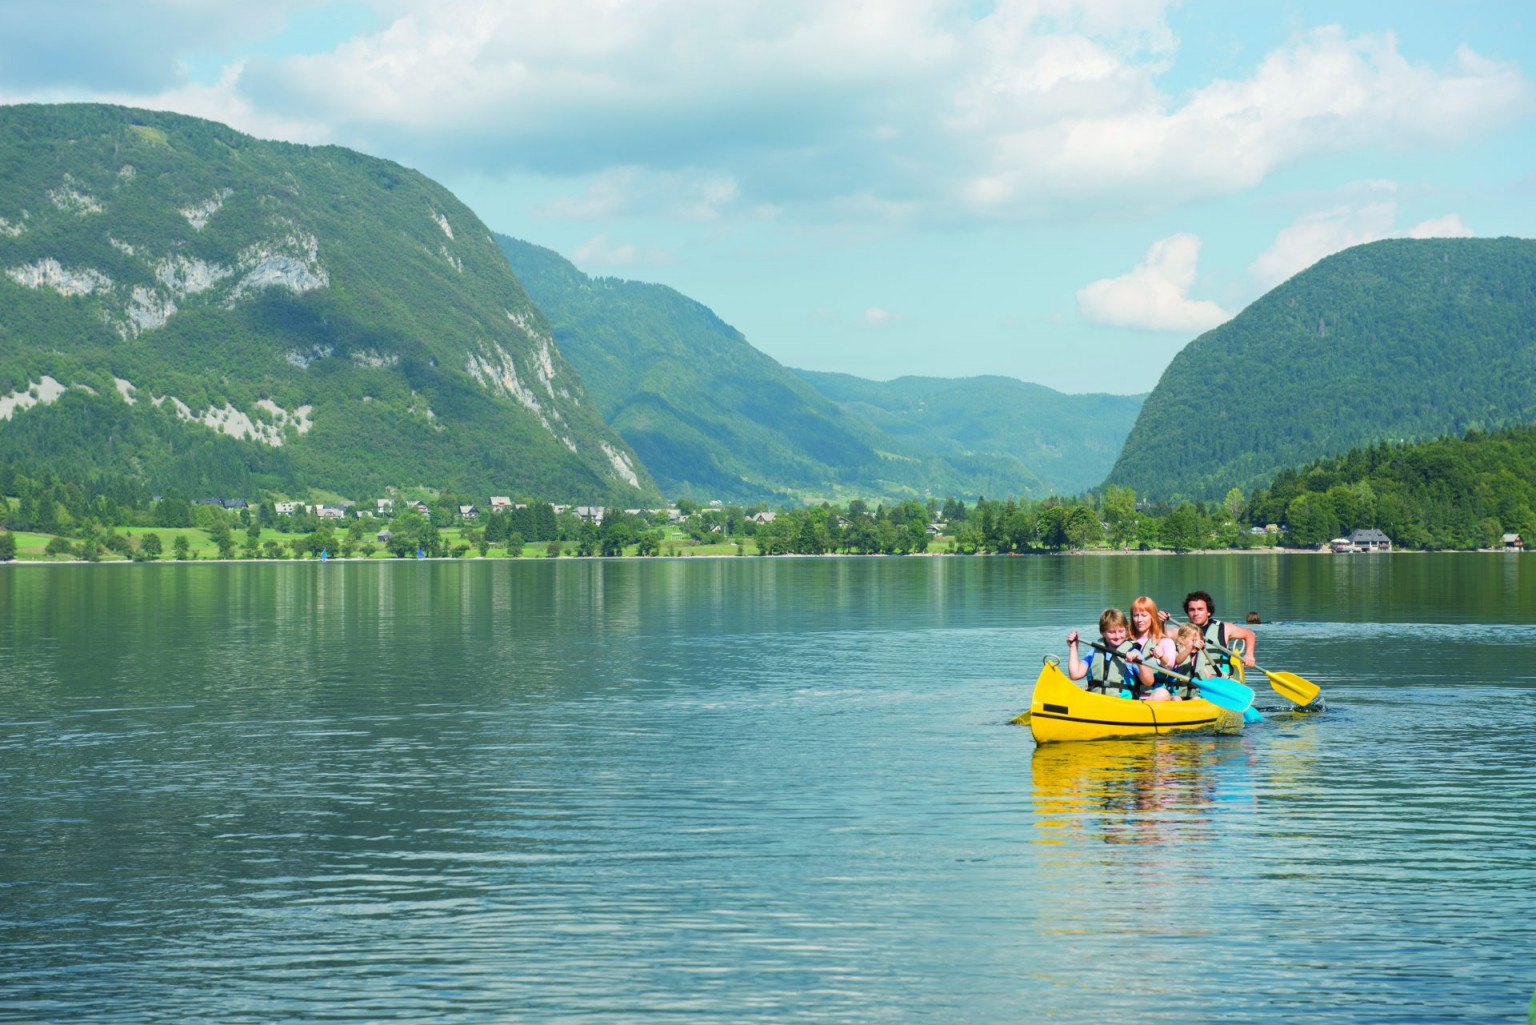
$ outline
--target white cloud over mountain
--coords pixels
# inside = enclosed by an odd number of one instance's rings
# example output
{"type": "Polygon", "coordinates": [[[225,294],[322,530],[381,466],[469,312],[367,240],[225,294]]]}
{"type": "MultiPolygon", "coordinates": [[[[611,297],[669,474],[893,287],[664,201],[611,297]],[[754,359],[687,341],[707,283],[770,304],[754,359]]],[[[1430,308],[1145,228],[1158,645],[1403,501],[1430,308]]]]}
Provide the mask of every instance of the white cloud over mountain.
{"type": "MultiPolygon", "coordinates": [[[[705,220],[739,209],[798,208],[841,219],[975,221],[1055,216],[1072,207],[1142,211],[1240,191],[1303,159],[1369,146],[1446,145],[1506,123],[1532,109],[1532,84],[1518,69],[1460,48],[1443,68],[1408,61],[1392,35],[1351,35],[1336,26],[1300,33],[1264,56],[1245,77],[1215,80],[1175,96],[1158,84],[1179,48],[1164,19],[1166,0],[1000,0],[981,17],[966,0],[748,0],[722,5],[683,0],[444,0],[429,7],[378,0],[379,25],[323,52],[233,63],[217,83],[172,82],[128,68],[95,84],[107,98],[217,117],[262,134],[340,142],[414,162],[503,173],[510,168],[598,183],[613,194],[570,197],[572,214],[611,202],[705,220]]],[[[151,8],[194,8],[207,36],[224,4],[164,2],[151,8]]],[[[8,99],[28,98],[24,74],[0,79],[8,99]]],[[[171,38],[191,47],[201,38],[189,28],[171,38]]]]}
{"type": "Polygon", "coordinates": [[[1349,247],[1388,238],[1470,237],[1475,233],[1454,213],[1421,222],[1405,229],[1397,229],[1398,205],[1395,199],[1384,198],[1369,202],[1341,205],[1305,214],[1278,233],[1274,241],[1250,265],[1249,274],[1265,290],[1278,284],[1327,256],[1349,247]]]}
{"type": "Polygon", "coordinates": [[[624,266],[640,264],[661,264],[669,262],[667,253],[651,250],[644,250],[632,243],[613,243],[607,233],[600,233],[574,249],[571,257],[573,262],[584,268],[608,266],[624,266]]]}
{"type": "Polygon", "coordinates": [[[1200,332],[1221,324],[1233,316],[1214,302],[1190,299],[1188,293],[1198,278],[1197,264],[1201,241],[1195,234],[1181,233],[1152,243],[1143,262],[1124,275],[1095,281],[1076,292],[1080,311],[1089,320],[1110,325],[1163,331],[1200,332]]]}

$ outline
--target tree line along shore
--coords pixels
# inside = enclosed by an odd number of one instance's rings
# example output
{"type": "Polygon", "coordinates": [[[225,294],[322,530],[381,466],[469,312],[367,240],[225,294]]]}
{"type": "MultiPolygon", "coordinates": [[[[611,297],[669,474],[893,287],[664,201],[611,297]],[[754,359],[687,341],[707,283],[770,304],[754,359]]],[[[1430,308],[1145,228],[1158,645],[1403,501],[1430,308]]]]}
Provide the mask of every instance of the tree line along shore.
{"type": "Polygon", "coordinates": [[[1130,488],[1111,485],[1076,499],[936,499],[871,504],[862,500],[775,509],[680,500],[671,508],[566,507],[536,500],[484,499],[441,491],[329,506],[264,500],[198,500],[149,494],[141,482],[122,477],[70,481],[0,465],[0,559],[86,560],[341,558],[480,556],[651,556],[689,554],[787,555],[1242,550],[1257,548],[1317,549],[1350,530],[1378,530],[1399,550],[1480,550],[1536,533],[1536,425],[1407,445],[1379,445],[1279,473],[1269,486],[1247,497],[1233,487],[1221,502],[1144,502],[1130,488]]]}
{"type": "Polygon", "coordinates": [[[499,499],[500,509],[448,491],[344,505],[202,500],[146,494],[141,484],[120,478],[77,482],[0,470],[0,560],[85,561],[306,558],[648,556],[680,555],[977,554],[1283,549],[1316,550],[1344,532],[1366,528],[1383,531],[1398,550],[1474,550],[1500,547],[1510,537],[1536,530],[1536,428],[1520,428],[1408,446],[1378,446],[1280,473],[1270,487],[1246,497],[1234,487],[1222,502],[1143,503],[1130,488],[1111,486],[1077,499],[930,500],[871,504],[861,500],[793,508],[707,504],[681,499],[672,508],[627,510],[499,499]]]}

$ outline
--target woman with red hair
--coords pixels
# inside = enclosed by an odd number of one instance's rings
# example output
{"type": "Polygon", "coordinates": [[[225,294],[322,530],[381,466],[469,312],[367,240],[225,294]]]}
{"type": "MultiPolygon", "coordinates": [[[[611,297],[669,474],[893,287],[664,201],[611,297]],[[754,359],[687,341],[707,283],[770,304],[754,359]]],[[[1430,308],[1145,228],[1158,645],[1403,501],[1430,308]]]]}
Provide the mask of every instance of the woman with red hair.
{"type": "MultiPolygon", "coordinates": [[[[1148,595],[1135,598],[1131,606],[1131,626],[1132,640],[1144,660],[1155,661],[1165,667],[1172,667],[1176,662],[1177,650],[1173,640],[1165,634],[1157,605],[1148,595]]],[[[1159,683],[1142,694],[1142,701],[1165,701],[1174,699],[1166,687],[1159,683]]]]}

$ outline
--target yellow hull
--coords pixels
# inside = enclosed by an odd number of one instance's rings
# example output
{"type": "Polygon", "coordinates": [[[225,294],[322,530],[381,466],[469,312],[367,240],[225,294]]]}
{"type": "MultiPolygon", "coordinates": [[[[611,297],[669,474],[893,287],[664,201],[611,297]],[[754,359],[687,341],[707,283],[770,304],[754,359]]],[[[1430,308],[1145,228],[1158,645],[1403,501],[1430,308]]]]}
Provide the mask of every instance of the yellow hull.
{"type": "Polygon", "coordinates": [[[1029,712],[1014,721],[1022,723],[1026,718],[1037,743],[1146,736],[1193,730],[1224,733],[1240,733],[1243,726],[1241,713],[1219,707],[1207,701],[1146,702],[1085,692],[1067,678],[1056,665],[1048,662],[1042,669],[1035,686],[1029,712]]]}

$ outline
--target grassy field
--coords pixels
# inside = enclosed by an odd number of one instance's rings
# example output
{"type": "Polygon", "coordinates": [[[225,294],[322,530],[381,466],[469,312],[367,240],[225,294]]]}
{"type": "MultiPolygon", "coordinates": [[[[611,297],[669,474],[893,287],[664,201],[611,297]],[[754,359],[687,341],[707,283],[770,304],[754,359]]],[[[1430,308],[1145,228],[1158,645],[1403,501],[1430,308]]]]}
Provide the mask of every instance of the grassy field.
{"type": "MultiPolygon", "coordinates": [[[[189,560],[213,560],[219,558],[218,546],[206,531],[195,528],[124,528],[120,533],[138,543],[149,533],[159,534],[163,551],[157,561],[177,561],[174,548],[177,537],[187,538],[189,560]]],[[[668,529],[659,554],[666,557],[753,556],[757,550],[748,537],[709,543],[697,543],[681,530],[668,529]]],[[[15,531],[18,561],[53,562],[79,561],[75,555],[48,555],[45,550],[52,535],[15,531]]],[[[289,557],[288,543],[302,536],[264,528],[257,540],[262,547],[270,540],[284,547],[284,558],[289,557]]],[[[393,558],[375,539],[377,531],[369,530],[363,543],[371,543],[375,551],[367,555],[359,550],[352,557],[353,561],[369,558],[380,560],[393,558]]],[[[548,558],[548,542],[529,542],[524,545],[520,558],[548,558]]],[[[460,528],[445,528],[440,532],[448,550],[466,541],[460,528]]],[[[236,559],[243,560],[247,535],[242,529],[233,533],[238,547],[236,559]]],[[[99,554],[102,562],[129,561],[118,553],[104,550],[99,554]]],[[[561,543],[563,557],[574,557],[577,547],[573,540],[561,543]]],[[[488,558],[508,558],[505,547],[492,546],[487,553],[488,558]]],[[[472,546],[462,557],[480,558],[478,549],[472,546]]],[[[638,547],[632,545],[625,549],[625,556],[635,556],[638,547]]],[[[328,558],[341,558],[340,551],[328,554],[328,558]]],[[[78,544],[77,539],[67,539],[73,544],[78,544]]]]}

